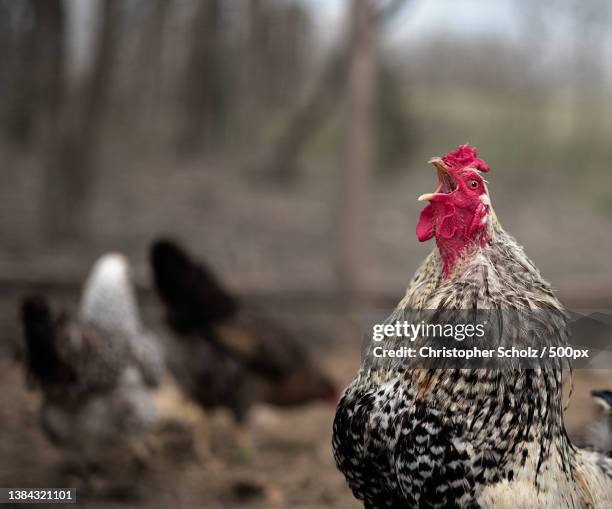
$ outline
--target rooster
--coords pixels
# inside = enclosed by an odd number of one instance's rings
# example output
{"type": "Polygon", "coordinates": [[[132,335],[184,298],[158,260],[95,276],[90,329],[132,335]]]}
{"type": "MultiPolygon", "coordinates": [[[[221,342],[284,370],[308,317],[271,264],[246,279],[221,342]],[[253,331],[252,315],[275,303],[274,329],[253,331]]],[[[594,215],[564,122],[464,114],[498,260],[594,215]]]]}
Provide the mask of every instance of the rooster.
{"type": "Polygon", "coordinates": [[[129,264],[124,256],[113,253],[101,257],[95,264],[85,285],[77,318],[73,318],[66,312],[55,313],[43,295],[35,295],[25,298],[22,304],[22,319],[26,351],[26,364],[29,384],[42,392],[41,425],[50,441],[65,451],[71,468],[87,483],[93,482],[94,473],[102,475],[98,480],[111,490],[127,487],[141,471],[148,454],[147,436],[158,420],[151,390],[159,385],[164,372],[164,362],[162,352],[155,336],[145,330],[141,322],[132,284],[129,277],[129,264]]]}
{"type": "Polygon", "coordinates": [[[239,425],[244,424],[253,403],[262,402],[278,406],[293,406],[321,400],[337,402],[334,384],[307,353],[294,335],[276,320],[241,303],[223,287],[212,272],[202,263],[194,260],[174,242],[160,239],[151,248],[151,259],[157,291],[166,308],[167,322],[177,337],[169,363],[179,383],[187,393],[205,409],[224,407],[231,411],[239,425]]]}
{"type": "MultiPolygon", "coordinates": [[[[612,462],[600,454],[576,448],[569,440],[563,421],[563,373],[561,363],[544,364],[535,369],[418,369],[411,360],[374,359],[367,354],[357,375],[339,401],[333,427],[334,458],[355,496],[368,508],[444,507],[473,508],[612,507],[612,462]]],[[[541,325],[558,344],[565,344],[568,333],[566,315],[554,292],[515,240],[502,228],[495,215],[483,173],[490,169],[471,146],[464,145],[442,158],[432,158],[439,179],[437,191],[418,198],[429,203],[421,213],[416,230],[419,242],[435,239],[436,247],[417,271],[390,321],[401,320],[420,310],[505,310],[527,312],[543,311],[541,325]]]]}

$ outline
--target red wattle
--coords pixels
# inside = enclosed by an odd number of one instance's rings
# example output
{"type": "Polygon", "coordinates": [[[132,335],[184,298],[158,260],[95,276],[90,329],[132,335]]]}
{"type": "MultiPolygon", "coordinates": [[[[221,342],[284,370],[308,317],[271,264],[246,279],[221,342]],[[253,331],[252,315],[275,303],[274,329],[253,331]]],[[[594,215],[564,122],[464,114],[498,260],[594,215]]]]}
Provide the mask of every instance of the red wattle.
{"type": "Polygon", "coordinates": [[[419,219],[416,229],[417,237],[420,242],[424,242],[430,240],[434,236],[433,217],[433,208],[431,204],[429,204],[422,210],[419,219]]]}

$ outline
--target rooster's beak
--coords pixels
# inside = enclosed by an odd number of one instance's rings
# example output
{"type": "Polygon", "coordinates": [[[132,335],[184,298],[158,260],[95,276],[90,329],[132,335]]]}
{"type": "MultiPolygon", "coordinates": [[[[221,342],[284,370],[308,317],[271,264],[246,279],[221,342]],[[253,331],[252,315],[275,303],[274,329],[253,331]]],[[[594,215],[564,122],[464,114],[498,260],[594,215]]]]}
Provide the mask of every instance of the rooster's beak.
{"type": "Polygon", "coordinates": [[[442,158],[438,157],[432,157],[428,162],[429,164],[433,164],[437,169],[445,173],[448,173],[448,169],[442,158]]]}
{"type": "MultiPolygon", "coordinates": [[[[443,175],[448,173],[448,168],[444,162],[441,157],[433,157],[427,162],[434,165],[438,171],[439,176],[443,175]]],[[[426,193],[418,197],[418,201],[431,201],[436,193],[426,193]]]]}
{"type": "Polygon", "coordinates": [[[418,197],[418,201],[430,201],[433,199],[434,195],[434,193],[425,193],[427,194],[423,194],[418,197]]]}

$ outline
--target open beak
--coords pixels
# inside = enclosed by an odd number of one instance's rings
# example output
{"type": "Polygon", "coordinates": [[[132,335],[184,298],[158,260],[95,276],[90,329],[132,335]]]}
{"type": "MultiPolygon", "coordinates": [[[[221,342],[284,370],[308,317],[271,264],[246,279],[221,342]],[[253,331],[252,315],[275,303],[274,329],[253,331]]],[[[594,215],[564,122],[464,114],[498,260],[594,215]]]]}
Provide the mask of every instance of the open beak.
{"type": "Polygon", "coordinates": [[[430,201],[433,199],[434,195],[434,193],[427,193],[423,194],[418,197],[418,201],[430,201]]]}
{"type": "Polygon", "coordinates": [[[419,196],[418,201],[430,201],[434,199],[436,195],[443,194],[451,194],[457,187],[455,180],[450,174],[448,168],[441,157],[435,157],[427,161],[436,167],[438,178],[438,186],[435,192],[423,194],[419,196]]]}

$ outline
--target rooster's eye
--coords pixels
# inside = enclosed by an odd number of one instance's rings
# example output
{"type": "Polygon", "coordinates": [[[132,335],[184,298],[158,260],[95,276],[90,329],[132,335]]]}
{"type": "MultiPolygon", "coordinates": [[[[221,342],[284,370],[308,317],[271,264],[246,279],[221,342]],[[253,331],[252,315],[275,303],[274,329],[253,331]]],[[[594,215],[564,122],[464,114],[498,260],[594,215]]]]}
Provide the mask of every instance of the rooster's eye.
{"type": "Polygon", "coordinates": [[[478,181],[474,180],[471,180],[470,183],[470,187],[473,189],[475,189],[479,186],[478,181]]]}

